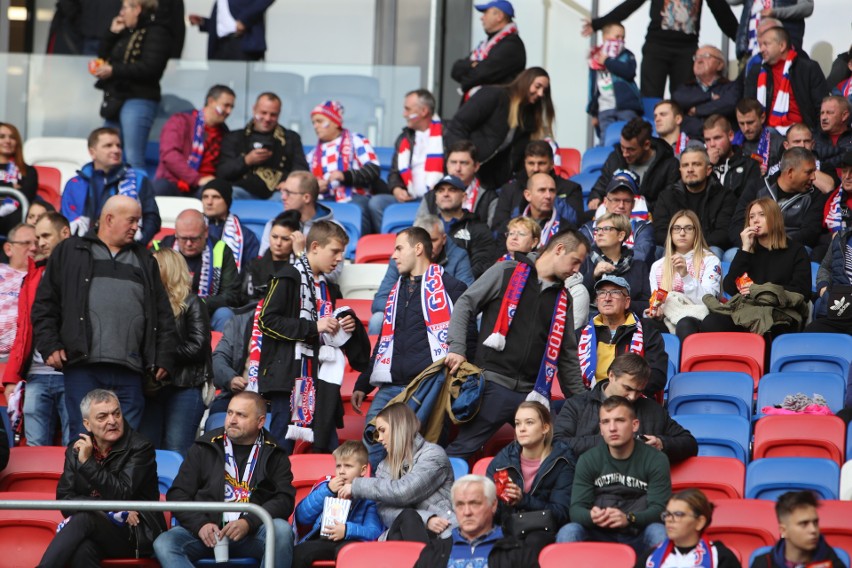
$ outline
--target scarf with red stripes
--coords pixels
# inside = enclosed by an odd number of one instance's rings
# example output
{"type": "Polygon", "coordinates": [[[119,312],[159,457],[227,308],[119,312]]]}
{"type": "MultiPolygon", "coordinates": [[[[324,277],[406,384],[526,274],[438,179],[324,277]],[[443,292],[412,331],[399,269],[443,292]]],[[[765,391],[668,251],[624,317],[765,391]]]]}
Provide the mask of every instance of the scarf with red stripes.
{"type": "MultiPolygon", "coordinates": [[[[482,41],[471,53],[469,57],[470,61],[476,62],[480,62],[486,59],[493,48],[499,43],[507,37],[514,34],[518,34],[518,27],[513,21],[492,36],[482,41]]],[[[465,102],[482,86],[476,86],[464,93],[463,98],[465,102]]]]}
{"type": "Polygon", "coordinates": [[[462,207],[469,212],[473,212],[478,194],[481,189],[480,183],[477,178],[474,178],[471,184],[466,188],[466,195],[462,207]]]}
{"type": "MultiPolygon", "coordinates": [[[[772,105],[767,124],[772,127],[786,125],[792,92],[790,80],[790,69],[798,54],[794,48],[790,48],[785,59],[782,72],[782,79],[779,84],[774,85],[774,101],[772,101],[772,105]]],[[[764,108],[768,108],[768,99],[767,84],[768,76],[770,72],[764,63],[761,67],[757,82],[757,99],[764,108]]]]}
{"type": "Polygon", "coordinates": [[[683,131],[679,135],[677,140],[673,147],[676,156],[680,156],[683,151],[685,150],[690,139],[683,131]]]}
{"type": "Polygon", "coordinates": [[[258,303],[253,318],[249,347],[247,378],[247,385],[245,390],[252,392],[259,392],[258,382],[259,370],[263,336],[259,326],[259,318],[262,312],[265,299],[261,299],[258,303]]]}
{"type": "MultiPolygon", "coordinates": [[[[594,317],[583,330],[578,343],[578,355],[581,372],[584,383],[588,388],[594,388],[596,381],[597,355],[597,342],[596,333],[595,320],[594,317]]],[[[644,338],[642,324],[640,318],[634,318],[636,325],[631,341],[628,352],[644,356],[644,338]]]]}
{"type": "MultiPolygon", "coordinates": [[[[444,167],[443,128],[439,115],[433,115],[429,130],[429,135],[426,152],[426,161],[424,167],[426,186],[426,191],[430,190],[443,176],[444,167]]],[[[397,154],[397,165],[402,179],[410,195],[414,197],[422,197],[426,192],[414,191],[412,184],[412,176],[411,167],[412,149],[410,139],[404,136],[400,143],[397,154]]]]}
{"type": "MultiPolygon", "coordinates": [[[[688,559],[688,563],[677,563],[678,566],[687,566],[701,568],[714,568],[718,562],[718,558],[714,558],[715,554],[710,542],[705,538],[701,538],[696,546],[689,552],[682,554],[683,557],[688,559]]],[[[659,546],[652,551],[645,564],[645,568],[664,568],[666,559],[675,551],[675,546],[672,541],[666,538],[659,546]]]]}
{"type": "Polygon", "coordinates": [[[0,171],[0,183],[14,186],[19,183],[22,175],[20,170],[14,161],[9,161],[6,169],[0,171]]]}
{"type": "Polygon", "coordinates": [[[194,170],[198,171],[202,161],[204,150],[204,144],[205,124],[202,112],[195,110],[192,114],[194,122],[193,134],[190,153],[187,160],[188,165],[194,170]]]}
{"type": "MultiPolygon", "coordinates": [[[[378,165],[378,159],[372,147],[367,139],[344,128],[340,136],[335,140],[327,142],[318,142],[311,155],[311,172],[315,177],[327,179],[332,171],[348,172],[352,169],[359,169],[365,164],[371,162],[378,165]]],[[[333,182],[329,187],[336,202],[347,202],[351,200],[352,193],[363,195],[368,194],[368,188],[356,188],[345,186],[341,183],[333,182]]]]}

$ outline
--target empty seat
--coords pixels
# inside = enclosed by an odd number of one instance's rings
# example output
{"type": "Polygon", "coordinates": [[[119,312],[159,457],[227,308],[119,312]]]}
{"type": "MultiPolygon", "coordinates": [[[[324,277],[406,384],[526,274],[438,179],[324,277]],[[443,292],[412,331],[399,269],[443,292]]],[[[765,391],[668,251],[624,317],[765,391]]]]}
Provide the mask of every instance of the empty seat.
{"type": "MultiPolygon", "coordinates": [[[[364,431],[366,414],[370,404],[365,401],[362,407],[362,414],[358,414],[353,412],[348,412],[343,415],[343,428],[336,429],[340,443],[351,440],[356,441],[362,441],[364,431]]],[[[328,473],[330,476],[333,472],[328,473]]]]}
{"type": "Polygon", "coordinates": [[[338,283],[343,297],[357,299],[367,299],[372,300],[381,283],[387,270],[387,265],[371,264],[346,264],[342,269],[338,283]]]}
{"type": "Polygon", "coordinates": [[[333,213],[333,219],[342,225],[346,231],[350,239],[346,249],[346,258],[350,259],[354,258],[357,243],[361,236],[362,224],[362,213],[359,207],[351,203],[339,203],[323,199],[322,204],[331,209],[333,213]]]}
{"type": "Polygon", "coordinates": [[[315,484],[326,476],[335,474],[335,458],[330,454],[300,454],[290,456],[291,468],[293,476],[293,485],[296,490],[296,501],[297,505],[310,491],[315,484]]]}
{"type": "Polygon", "coordinates": [[[763,374],[764,362],[765,342],[762,336],[756,334],[731,332],[708,333],[692,334],[685,339],[682,345],[680,372],[709,371],[729,371],[746,373],[754,378],[755,388],[759,379],[763,374]]]}
{"type": "Polygon", "coordinates": [[[161,218],[161,226],[164,228],[174,228],[174,224],[178,215],[183,211],[187,209],[194,209],[198,211],[203,211],[202,205],[200,200],[195,198],[187,197],[156,196],[155,199],[161,218]]]}
{"type": "Polygon", "coordinates": [[[396,238],[396,234],[373,234],[363,236],[358,240],[354,262],[357,264],[367,263],[388,264],[394,249],[396,238]]]}
{"type": "Polygon", "coordinates": [[[281,208],[276,204],[260,200],[246,199],[248,200],[234,200],[230,208],[230,212],[237,216],[240,220],[246,222],[265,223],[274,218],[281,212],[281,208]]]}
{"type": "Polygon", "coordinates": [[[824,333],[802,333],[782,335],[773,340],[771,349],[770,372],[783,372],[796,371],[837,373],[844,379],[848,377],[852,352],[852,336],[844,334],[824,333]]]}
{"type": "Polygon", "coordinates": [[[811,397],[815,392],[822,395],[831,411],[836,413],[843,408],[847,386],[845,377],[835,373],[796,371],[788,372],[769,372],[761,378],[758,385],[755,415],[759,417],[763,415],[762,408],[767,407],[779,406],[787,395],[794,395],[801,392],[811,397]]]}
{"type": "Polygon", "coordinates": [[[39,447],[27,446],[11,447],[8,464],[0,474],[0,491],[27,491],[47,493],[55,495],[58,482],[64,468],[65,454],[66,448],[57,446],[43,446],[39,447]]]}
{"type": "Polygon", "coordinates": [[[461,458],[455,457],[450,457],[449,459],[453,470],[454,476],[456,480],[468,474],[470,471],[469,465],[467,461],[461,458]]]}
{"type": "Polygon", "coordinates": [[[852,550],[852,523],[849,522],[852,517],[852,501],[848,501],[849,497],[840,496],[842,500],[824,500],[820,501],[819,513],[819,520],[820,532],[832,546],[842,548],[846,550],[852,550]]]}
{"type": "Polygon", "coordinates": [[[61,203],[62,183],[62,175],[59,169],[49,166],[38,166],[34,166],[38,174],[38,187],[37,196],[46,202],[51,204],[56,210],[60,210],[61,203]]]}
{"type": "Polygon", "coordinates": [[[713,521],[706,531],[705,536],[711,540],[720,540],[729,548],[738,551],[742,559],[749,559],[752,551],[760,547],[774,545],[779,537],[778,524],[774,509],[774,503],[770,501],[749,499],[721,499],[714,502],[716,507],[713,513],[713,521]]]}
{"type": "Polygon", "coordinates": [[[593,147],[586,150],[582,155],[581,173],[590,173],[599,172],[607,159],[614,150],[612,147],[601,146],[603,147],[593,147]]]}
{"type": "Polygon", "coordinates": [[[837,499],[839,494],[840,466],[830,459],[815,458],[777,457],[773,458],[756,459],[748,465],[746,475],[746,498],[755,499],[764,499],[774,501],[782,494],[788,491],[809,490],[816,492],[823,499],[837,499]]]}
{"type": "Polygon", "coordinates": [[[823,458],[835,461],[838,465],[842,465],[845,446],[846,425],[838,416],[815,415],[776,415],[766,416],[755,422],[753,455],[754,459],[784,457],[823,458]]]}
{"type": "Polygon", "coordinates": [[[484,457],[478,460],[474,465],[472,469],[472,473],[478,475],[485,475],[488,467],[493,459],[490,455],[489,457],[484,457]]]}
{"type": "Polygon", "coordinates": [[[588,198],[599,176],[599,172],[589,172],[583,171],[583,172],[576,174],[569,179],[581,186],[583,198],[588,198]]]}
{"type": "Polygon", "coordinates": [[[371,308],[372,300],[368,299],[350,298],[341,298],[336,304],[338,308],[345,306],[350,307],[355,313],[366,329],[369,324],[371,313],[371,308]]]}
{"type": "Polygon", "coordinates": [[[166,450],[156,449],[156,459],[159,490],[161,494],[165,494],[168,490],[176,477],[183,461],[183,456],[177,452],[166,450]]]}
{"type": "Polygon", "coordinates": [[[745,466],[740,460],[733,458],[705,456],[699,456],[690,458],[671,467],[672,491],[674,493],[689,488],[697,488],[703,491],[712,502],[718,499],[739,499],[743,498],[745,486],[745,466]]]}
{"type": "Polygon", "coordinates": [[[403,229],[410,227],[413,225],[419,205],[419,201],[412,203],[396,203],[389,206],[384,210],[382,221],[381,233],[397,233],[403,229]]]}
{"type": "Polygon", "coordinates": [[[669,387],[668,402],[669,413],[673,415],[690,414],[729,414],[738,415],[750,420],[752,412],[754,382],[751,376],[744,373],[730,372],[691,372],[678,374],[672,377],[669,387]]]}
{"type": "MultiPolygon", "coordinates": [[[[38,565],[46,549],[56,534],[57,525],[63,520],[60,512],[56,510],[28,510],[2,509],[0,513],[0,546],[3,550],[4,558],[0,565],[10,567],[29,567],[38,565]]],[[[24,500],[35,499],[34,495],[26,493],[0,493],[0,500],[24,500]]]]}
{"type": "Polygon", "coordinates": [[[699,445],[699,456],[706,456],[729,457],[738,459],[744,463],[748,462],[750,435],[750,422],[741,416],[727,415],[677,415],[673,417],[679,424],[692,433],[699,445]]]}
{"type": "Polygon", "coordinates": [[[68,180],[76,175],[76,171],[91,160],[88,150],[88,144],[86,138],[54,137],[39,137],[26,140],[23,149],[24,156],[30,165],[49,166],[58,169],[61,173],[61,192],[68,180]]]}
{"type": "Polygon", "coordinates": [[[424,546],[422,543],[401,541],[385,541],[383,542],[359,542],[346,545],[339,551],[336,564],[337,568],[409,568],[414,566],[424,546]]]}
{"type": "Polygon", "coordinates": [[[579,150],[574,148],[558,148],[557,153],[560,159],[561,163],[556,169],[559,170],[559,174],[568,178],[581,172],[581,164],[582,156],[579,150]]]}
{"type": "Polygon", "coordinates": [[[628,545],[616,543],[598,542],[575,542],[553,544],[546,546],[539,555],[539,564],[541,568],[562,568],[566,566],[581,566],[585,567],[604,566],[608,568],[633,568],[636,562],[636,555],[634,550],[628,545]]]}

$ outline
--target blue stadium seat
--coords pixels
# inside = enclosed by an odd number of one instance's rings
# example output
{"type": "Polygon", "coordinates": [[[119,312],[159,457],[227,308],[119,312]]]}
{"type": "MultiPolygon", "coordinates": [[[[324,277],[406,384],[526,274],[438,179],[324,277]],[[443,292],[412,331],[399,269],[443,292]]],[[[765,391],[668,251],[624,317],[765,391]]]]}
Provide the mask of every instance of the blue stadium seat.
{"type": "Polygon", "coordinates": [[[581,165],[581,173],[596,172],[601,170],[603,165],[608,157],[614,150],[614,148],[610,146],[601,146],[587,149],[583,155],[581,165]]]}
{"type": "Polygon", "coordinates": [[[594,185],[600,176],[598,171],[593,172],[584,172],[576,174],[569,179],[581,186],[584,199],[587,199],[594,185]]]}
{"type": "Polygon", "coordinates": [[[821,458],[778,457],[758,459],[747,465],[745,498],[750,499],[776,500],[780,495],[788,491],[805,490],[815,491],[821,499],[839,499],[840,467],[832,460],[821,458]]]}
{"type": "Polygon", "coordinates": [[[246,557],[244,558],[231,558],[225,563],[218,563],[213,559],[202,559],[195,562],[195,565],[199,567],[206,566],[214,566],[218,568],[235,566],[254,567],[260,566],[260,560],[252,558],[246,557]]]}
{"type": "Polygon", "coordinates": [[[654,97],[643,97],[643,102],[644,114],[643,118],[647,121],[652,125],[653,134],[656,136],[656,131],[654,123],[654,108],[656,104],[662,101],[662,99],[654,97]]]}
{"type": "Polygon", "coordinates": [[[340,203],[323,199],[322,204],[330,208],[333,212],[333,219],[343,225],[348,235],[350,240],[346,250],[346,258],[353,259],[357,247],[357,243],[361,236],[362,211],[358,206],[351,203],[340,203]]]}
{"type": "Polygon", "coordinates": [[[697,441],[699,446],[698,456],[712,456],[737,458],[744,463],[748,463],[749,454],[748,450],[751,436],[751,425],[749,421],[741,416],[727,415],[676,415],[672,417],[682,426],[690,431],[697,441]]]}
{"type": "Polygon", "coordinates": [[[413,225],[418,207],[420,202],[408,203],[399,203],[393,204],[387,207],[384,212],[382,222],[381,233],[396,233],[413,225]]]}
{"type": "Polygon", "coordinates": [[[754,382],[751,376],[744,373],[730,372],[706,372],[679,373],[672,378],[669,386],[668,407],[670,414],[675,415],[695,414],[738,415],[750,421],[752,412],[754,382]]]}
{"type": "Polygon", "coordinates": [[[812,262],[811,261],[812,284],[812,292],[816,293],[817,273],[820,267],[820,263],[812,262]]]}
{"type": "Polygon", "coordinates": [[[448,458],[452,467],[455,479],[457,480],[466,475],[470,472],[469,465],[467,461],[461,458],[453,457],[448,458]]]}
{"type": "Polygon", "coordinates": [[[620,142],[622,130],[627,123],[627,121],[617,121],[610,124],[604,134],[602,146],[612,148],[613,145],[620,142]]]}
{"type": "Polygon", "coordinates": [[[799,333],[779,336],[772,342],[770,364],[770,372],[782,372],[799,371],[836,373],[845,379],[848,377],[850,368],[850,357],[852,357],[852,336],[843,334],[825,333],[799,333]]]}
{"type": "Polygon", "coordinates": [[[665,351],[668,357],[667,378],[667,382],[666,393],[668,390],[668,382],[673,376],[679,372],[680,364],[680,340],[675,334],[664,333],[662,336],[664,341],[665,351]]]}
{"type": "Polygon", "coordinates": [[[257,237],[260,242],[266,223],[279,214],[282,210],[279,204],[273,203],[267,200],[233,200],[230,211],[238,217],[243,227],[252,231],[257,237]]]}
{"type": "Polygon", "coordinates": [[[168,490],[176,477],[179,469],[183,461],[183,457],[178,453],[173,451],[156,449],[156,460],[159,490],[161,494],[165,494],[168,490]]]}
{"type": "Polygon", "coordinates": [[[220,428],[224,427],[225,423],[226,416],[226,412],[218,412],[209,415],[205,423],[204,430],[206,432],[220,428]]]}
{"type": "MultiPolygon", "coordinates": [[[[765,546],[754,550],[752,553],[747,566],[754,566],[755,559],[759,556],[767,553],[771,551],[773,547],[771,546],[765,546]]],[[[838,557],[846,568],[849,568],[850,564],[850,556],[846,551],[838,547],[832,547],[838,557]]]]}
{"type": "MultiPolygon", "coordinates": [[[[792,394],[803,393],[810,396],[816,392],[825,398],[830,409],[835,413],[843,408],[847,386],[845,379],[836,373],[810,372],[799,371],[795,372],[780,372],[768,373],[761,378],[758,384],[757,399],[755,418],[763,417],[762,411],[763,407],[780,405],[786,396],[792,394]]],[[[796,334],[802,336],[808,334],[796,334]]]]}
{"type": "Polygon", "coordinates": [[[153,140],[148,140],[144,156],[145,160],[145,169],[149,178],[153,180],[159,164],[159,151],[160,145],[159,141],[153,140]]]}
{"type": "Polygon", "coordinates": [[[381,178],[386,181],[390,170],[395,151],[394,147],[374,147],[380,166],[381,178]]]}

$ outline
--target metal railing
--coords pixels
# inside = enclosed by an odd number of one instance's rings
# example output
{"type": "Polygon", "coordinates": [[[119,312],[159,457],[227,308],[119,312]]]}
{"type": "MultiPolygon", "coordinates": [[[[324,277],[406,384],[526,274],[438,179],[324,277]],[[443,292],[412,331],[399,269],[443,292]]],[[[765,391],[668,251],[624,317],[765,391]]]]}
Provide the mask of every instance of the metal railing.
{"type": "Polygon", "coordinates": [[[64,510],[91,511],[152,511],[171,512],[180,511],[203,512],[249,512],[260,518],[266,528],[264,559],[264,566],[275,566],[275,534],[272,516],[260,506],[252,503],[188,502],[134,501],[99,500],[100,501],[82,500],[45,501],[37,500],[0,500],[0,510],[64,510]]]}

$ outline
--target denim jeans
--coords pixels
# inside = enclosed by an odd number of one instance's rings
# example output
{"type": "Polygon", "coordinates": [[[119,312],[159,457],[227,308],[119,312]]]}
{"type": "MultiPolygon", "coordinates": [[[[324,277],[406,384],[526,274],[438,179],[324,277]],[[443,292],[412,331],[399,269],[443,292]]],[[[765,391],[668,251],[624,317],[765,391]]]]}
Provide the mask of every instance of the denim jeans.
{"type": "Polygon", "coordinates": [[[643,531],[635,535],[622,533],[617,531],[598,529],[587,529],[578,523],[571,522],[561,527],[556,536],[556,543],[591,541],[598,542],[615,542],[629,545],[640,555],[649,549],[658,545],[666,538],[665,526],[661,523],[652,523],[646,526],[643,531]]]}
{"type": "Polygon", "coordinates": [[[638,116],[634,110],[624,110],[612,109],[599,112],[598,119],[599,123],[598,128],[598,134],[600,145],[603,145],[605,140],[607,127],[614,122],[623,121],[628,121],[638,116]]]}
{"type": "Polygon", "coordinates": [[[166,386],[153,397],[147,398],[142,422],[138,431],[154,444],[155,449],[163,449],[178,452],[184,457],[195,438],[205,409],[201,393],[201,387],[186,387],[166,386]]]}
{"type": "Polygon", "coordinates": [[[70,436],[69,421],[65,400],[64,376],[60,374],[30,374],[27,378],[23,410],[25,419],[24,423],[27,446],[49,446],[54,445],[54,437],[57,424],[54,419],[58,413],[61,430],[61,438],[63,447],[68,445],[70,436]]]}
{"type": "Polygon", "coordinates": [[[145,152],[150,132],[159,105],[157,101],[146,99],[128,99],[123,104],[120,113],[118,123],[111,121],[106,121],[105,125],[119,129],[121,133],[124,161],[134,168],[145,170],[145,152]]]}
{"type": "MultiPolygon", "coordinates": [[[[196,536],[180,525],[161,534],[154,542],[155,556],[162,566],[172,568],[193,568],[194,562],[201,559],[214,557],[213,548],[208,547],[196,536]]],[[[290,568],[292,561],[294,541],[294,534],[287,520],[275,518],[274,522],[275,540],[275,557],[274,568],[290,568]]],[[[260,559],[264,556],[266,525],[261,525],[256,534],[247,536],[237,542],[230,542],[228,555],[232,558],[248,557],[260,559]]],[[[267,568],[262,561],[259,567],[267,568]]]]}
{"type": "Polygon", "coordinates": [[[65,386],[65,400],[69,421],[70,434],[75,440],[79,433],[85,432],[82,422],[80,404],[86,394],[97,388],[108,389],[112,391],[118,396],[123,416],[135,431],[139,428],[145,403],[142,388],[142,373],[118,365],[96,363],[64,368],[65,386]]]}
{"type": "Polygon", "coordinates": [[[211,330],[214,331],[223,331],[225,326],[235,315],[233,310],[228,307],[222,307],[215,310],[211,316],[210,320],[211,330]]]}
{"type": "MultiPolygon", "coordinates": [[[[392,399],[398,395],[403,391],[404,387],[400,385],[394,385],[391,384],[380,387],[376,393],[365,418],[365,425],[369,423],[388,403],[392,399]]],[[[386,457],[386,452],[383,446],[378,442],[364,438],[363,442],[368,449],[371,468],[374,473],[379,464],[386,457]]]]}

